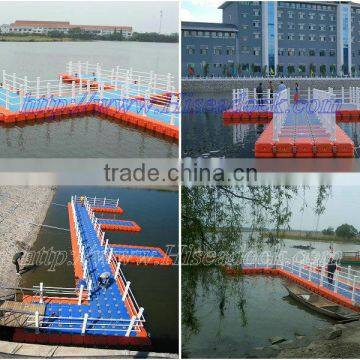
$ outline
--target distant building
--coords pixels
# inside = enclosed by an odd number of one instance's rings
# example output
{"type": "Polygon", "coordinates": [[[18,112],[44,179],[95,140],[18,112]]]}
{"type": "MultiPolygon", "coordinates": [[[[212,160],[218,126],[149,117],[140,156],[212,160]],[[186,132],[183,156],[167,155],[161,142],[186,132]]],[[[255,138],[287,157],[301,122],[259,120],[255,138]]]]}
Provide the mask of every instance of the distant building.
{"type": "Polygon", "coordinates": [[[236,54],[236,36],[238,31],[236,26],[231,24],[212,23],[182,22],[182,55],[185,62],[183,60],[183,74],[191,76],[191,72],[202,76],[206,76],[211,74],[219,76],[227,74],[234,66],[236,54]]]}
{"type": "Polygon", "coordinates": [[[221,23],[182,22],[182,75],[187,77],[190,68],[194,68],[196,76],[204,76],[204,67],[209,70],[208,75],[216,75],[229,76],[233,74],[242,76],[264,74],[293,76],[360,75],[360,5],[349,1],[226,1],[219,7],[223,14],[221,23]],[[228,48],[235,46],[235,52],[230,55],[228,48]]]}
{"type": "Polygon", "coordinates": [[[93,25],[73,25],[68,22],[46,21],[35,21],[21,20],[17,20],[9,25],[2,25],[8,27],[8,33],[27,34],[46,34],[52,31],[58,31],[67,34],[70,29],[79,28],[84,31],[92,34],[102,36],[111,34],[115,32],[121,32],[124,38],[132,37],[132,27],[126,26],[115,26],[93,25]]]}

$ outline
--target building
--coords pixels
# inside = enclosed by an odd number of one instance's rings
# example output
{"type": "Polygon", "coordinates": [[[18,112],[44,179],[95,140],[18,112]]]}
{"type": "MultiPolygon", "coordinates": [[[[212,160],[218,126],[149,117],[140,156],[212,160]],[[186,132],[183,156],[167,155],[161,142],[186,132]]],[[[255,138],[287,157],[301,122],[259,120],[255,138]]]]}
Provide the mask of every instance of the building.
{"type": "Polygon", "coordinates": [[[223,75],[228,75],[230,70],[235,66],[236,45],[237,45],[236,35],[238,31],[236,26],[231,24],[202,23],[182,22],[182,46],[183,58],[186,59],[185,69],[185,75],[198,74],[202,76],[206,76],[210,74],[223,75]]]}
{"type": "Polygon", "coordinates": [[[222,24],[216,23],[182,22],[182,76],[189,76],[189,69],[193,69],[196,76],[204,76],[204,63],[209,70],[207,75],[224,76],[239,76],[268,74],[283,76],[315,76],[360,75],[360,4],[349,2],[333,2],[253,1],[226,1],[218,8],[222,10],[222,24]],[[228,45],[228,40],[219,43],[219,35],[222,40],[225,32],[230,30],[234,37],[235,54],[229,55],[225,50],[228,45]],[[219,34],[212,36],[204,36],[204,27],[208,29],[218,29],[219,34]],[[217,52],[218,56],[211,58],[202,51],[205,46],[211,54],[217,52]],[[217,49],[222,46],[221,54],[217,49]]]}
{"type": "Polygon", "coordinates": [[[73,25],[69,22],[47,21],[35,21],[21,20],[17,20],[9,25],[2,25],[1,30],[3,26],[8,26],[8,33],[25,34],[46,34],[52,31],[57,31],[66,34],[68,33],[70,29],[80,28],[82,31],[101,36],[107,35],[111,34],[115,32],[121,32],[124,38],[132,37],[132,27],[126,26],[114,26],[92,25],[73,25]]]}

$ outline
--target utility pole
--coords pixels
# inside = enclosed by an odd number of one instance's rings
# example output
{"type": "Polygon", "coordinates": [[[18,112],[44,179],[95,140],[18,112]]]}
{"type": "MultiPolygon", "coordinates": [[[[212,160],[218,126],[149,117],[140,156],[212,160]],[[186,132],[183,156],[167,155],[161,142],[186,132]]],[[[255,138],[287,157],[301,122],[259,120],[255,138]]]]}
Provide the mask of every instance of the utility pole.
{"type": "Polygon", "coordinates": [[[162,24],[163,12],[164,11],[160,10],[160,16],[159,31],[159,35],[161,32],[162,24]]]}

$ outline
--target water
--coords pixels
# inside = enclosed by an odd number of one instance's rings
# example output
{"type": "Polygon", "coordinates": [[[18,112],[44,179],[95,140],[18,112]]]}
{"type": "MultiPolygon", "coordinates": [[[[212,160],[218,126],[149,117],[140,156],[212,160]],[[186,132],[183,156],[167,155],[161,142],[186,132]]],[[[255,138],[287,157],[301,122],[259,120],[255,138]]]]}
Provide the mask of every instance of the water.
{"type": "MultiPolygon", "coordinates": [[[[31,126],[25,125],[0,126],[0,156],[7,157],[155,157],[177,157],[178,147],[174,142],[147,132],[137,128],[121,125],[110,120],[91,115],[58,120],[44,121],[36,124],[32,121],[31,126]]],[[[38,75],[43,79],[56,79],[59,73],[65,73],[65,66],[68,61],[88,61],[93,64],[99,62],[105,68],[111,68],[118,65],[122,68],[131,68],[141,71],[153,71],[160,74],[173,73],[178,88],[178,44],[127,42],[109,42],[97,41],[95,42],[66,42],[46,43],[0,42],[0,70],[4,69],[9,73],[15,72],[19,77],[28,76],[29,80],[34,80],[38,75]]]]}
{"type": "MultiPolygon", "coordinates": [[[[285,280],[281,278],[260,276],[227,276],[218,268],[194,268],[184,267],[182,271],[182,325],[183,353],[186,357],[219,358],[260,357],[268,357],[266,350],[256,350],[257,347],[266,347],[271,345],[269,338],[279,336],[289,340],[295,340],[297,334],[311,336],[317,334],[321,328],[333,323],[330,319],[310,310],[288,297],[287,291],[282,285],[285,280]]],[[[300,251],[292,247],[295,245],[311,244],[303,241],[285,239],[283,250],[287,251],[290,257],[300,251]]],[[[359,250],[360,245],[334,243],[335,250],[359,250]]],[[[311,252],[328,250],[329,244],[320,242],[311,242],[315,249],[311,252]]],[[[301,251],[308,254],[310,251],[301,251]]]]}
{"type": "MultiPolygon", "coordinates": [[[[224,125],[222,118],[222,112],[229,107],[232,99],[230,92],[220,92],[215,94],[201,93],[194,92],[193,94],[187,94],[183,99],[187,100],[189,105],[183,106],[182,117],[182,157],[192,157],[211,156],[210,152],[216,151],[216,157],[240,158],[255,158],[255,142],[264,130],[267,125],[255,124],[238,124],[224,125]],[[216,106],[212,105],[216,101],[216,106]]],[[[354,142],[355,148],[359,146],[360,123],[339,123],[339,125],[354,142]]],[[[359,150],[355,150],[355,158],[360,156],[359,150]]]]}
{"type": "MultiPolygon", "coordinates": [[[[168,244],[173,244],[177,246],[172,252],[177,253],[178,231],[178,193],[171,191],[163,191],[139,189],[115,189],[95,187],[59,187],[52,202],[65,206],[73,194],[113,198],[120,198],[120,205],[125,211],[119,218],[136,221],[143,228],[140,233],[131,233],[106,232],[110,242],[138,245],[158,246],[165,250],[168,244]]],[[[145,310],[146,326],[151,335],[153,352],[178,352],[178,266],[166,267],[149,267],[128,265],[123,267],[126,278],[131,282],[131,286],[139,306],[143,306],[145,310]]],[[[55,271],[51,271],[51,266],[42,265],[23,275],[21,285],[26,287],[36,285],[43,281],[45,286],[74,287],[75,283],[72,262],[65,261],[62,265],[56,267],[55,271]]],[[[44,259],[47,252],[61,250],[66,251],[71,261],[71,245],[69,232],[46,228],[42,228],[32,250],[42,252],[44,259]]],[[[65,228],[69,228],[67,208],[59,205],[51,205],[48,211],[44,224],[65,228]]],[[[107,213],[106,217],[114,216],[107,213]]]]}

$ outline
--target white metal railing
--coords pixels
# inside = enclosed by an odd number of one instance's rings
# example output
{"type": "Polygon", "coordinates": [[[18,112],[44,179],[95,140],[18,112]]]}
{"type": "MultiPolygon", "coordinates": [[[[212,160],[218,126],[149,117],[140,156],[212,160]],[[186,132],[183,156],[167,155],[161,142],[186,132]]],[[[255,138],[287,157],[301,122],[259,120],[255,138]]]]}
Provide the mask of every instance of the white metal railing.
{"type": "Polygon", "coordinates": [[[69,61],[66,66],[66,72],[71,75],[75,75],[79,77],[83,75],[92,76],[98,81],[100,81],[116,87],[126,83],[134,83],[145,86],[149,85],[154,89],[165,91],[171,91],[174,85],[174,77],[169,73],[165,75],[156,74],[152,71],[148,72],[144,72],[133,70],[132,68],[128,69],[122,69],[118,66],[109,70],[107,69],[103,69],[99,63],[95,64],[89,64],[89,62],[83,62],[79,61],[75,62],[69,61]]]}
{"type": "MultiPolygon", "coordinates": [[[[118,199],[114,199],[103,197],[98,197],[94,196],[96,197],[84,197],[84,201],[86,198],[87,203],[92,207],[118,207],[119,205],[119,197],[118,199]]],[[[74,196],[75,202],[80,203],[81,201],[80,197],[74,196]]]]}
{"type": "Polygon", "coordinates": [[[40,315],[38,311],[33,312],[22,310],[15,310],[11,308],[2,308],[2,312],[6,312],[6,316],[9,317],[9,314],[13,314],[15,322],[18,318],[18,315],[22,315],[26,317],[25,323],[19,324],[19,326],[34,329],[38,333],[42,330],[49,330],[62,331],[67,328],[74,332],[79,332],[82,334],[86,334],[89,330],[93,333],[102,333],[105,331],[130,336],[131,331],[138,333],[141,331],[144,326],[145,319],[141,316],[136,316],[130,319],[116,318],[90,317],[88,313],[85,313],[83,317],[72,317],[45,315],[40,315]]]}
{"type": "Polygon", "coordinates": [[[10,287],[0,286],[0,290],[9,291],[13,292],[16,300],[17,300],[17,295],[21,295],[21,302],[25,296],[31,296],[33,302],[45,303],[50,298],[59,298],[73,300],[77,300],[78,304],[82,304],[87,298],[87,294],[83,287],[77,288],[53,287],[46,286],[42,283],[40,283],[39,286],[33,286],[32,288],[18,287],[10,287]]]}
{"type": "Polygon", "coordinates": [[[255,262],[248,263],[248,262],[243,263],[243,267],[249,267],[253,268],[262,267],[277,268],[282,269],[299,276],[314,283],[315,285],[329,289],[335,293],[341,293],[355,304],[359,304],[360,294],[360,271],[351,268],[351,266],[347,267],[342,267],[337,265],[332,284],[328,282],[327,264],[326,262],[310,261],[297,261],[293,259],[289,260],[282,259],[282,261],[261,263],[255,262]]]}
{"type": "Polygon", "coordinates": [[[75,229],[80,257],[81,265],[82,263],[83,276],[86,282],[87,286],[88,296],[89,300],[91,299],[91,295],[94,287],[92,279],[91,279],[89,270],[88,265],[88,260],[86,257],[85,250],[86,244],[81,233],[79,222],[77,217],[77,213],[75,207],[75,202],[73,196],[71,199],[72,213],[73,211],[75,229]]]}
{"type": "Polygon", "coordinates": [[[315,107],[315,113],[329,137],[331,141],[336,140],[336,122],[335,101],[336,97],[333,93],[324,91],[323,90],[313,89],[313,100],[315,107]]]}
{"type": "Polygon", "coordinates": [[[279,135],[280,135],[283,124],[287,115],[288,110],[290,106],[290,97],[288,88],[283,90],[274,94],[275,100],[278,104],[278,105],[275,112],[274,110],[273,117],[273,138],[274,142],[279,140],[279,135]]]}

